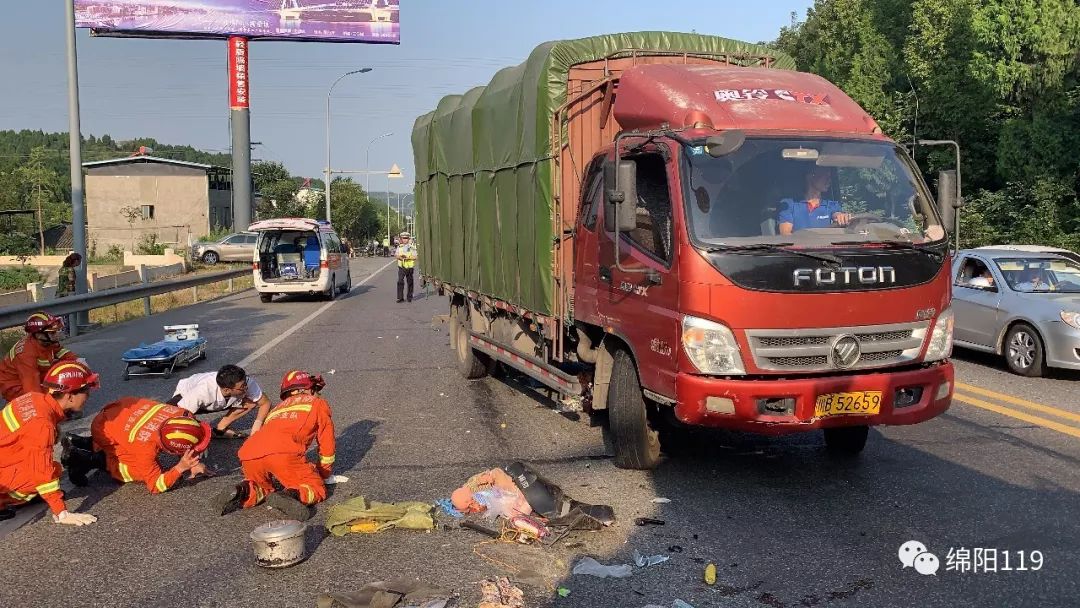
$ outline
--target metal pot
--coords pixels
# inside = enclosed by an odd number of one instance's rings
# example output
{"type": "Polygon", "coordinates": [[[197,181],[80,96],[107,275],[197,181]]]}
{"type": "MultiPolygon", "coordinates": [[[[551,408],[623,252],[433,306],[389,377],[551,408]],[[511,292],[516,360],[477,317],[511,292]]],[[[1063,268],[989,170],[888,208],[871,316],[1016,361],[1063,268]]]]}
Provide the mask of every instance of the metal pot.
{"type": "Polygon", "coordinates": [[[305,535],[307,527],[304,523],[294,520],[275,520],[258,527],[249,535],[252,541],[256,563],[260,566],[268,568],[281,568],[291,566],[304,560],[306,556],[305,535]]]}

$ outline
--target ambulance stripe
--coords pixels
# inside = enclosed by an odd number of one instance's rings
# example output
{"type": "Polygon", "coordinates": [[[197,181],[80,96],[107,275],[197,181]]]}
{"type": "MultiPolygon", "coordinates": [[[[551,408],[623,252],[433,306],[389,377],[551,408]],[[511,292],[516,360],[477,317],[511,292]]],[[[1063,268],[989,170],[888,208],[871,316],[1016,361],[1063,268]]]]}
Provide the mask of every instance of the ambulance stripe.
{"type": "Polygon", "coordinates": [[[36,486],[37,494],[44,495],[49,493],[56,492],[60,490],[60,484],[59,479],[40,485],[36,486]]]}
{"type": "Polygon", "coordinates": [[[9,431],[14,433],[22,426],[15,415],[11,404],[8,404],[1,412],[3,420],[9,431]]]}
{"type": "Polygon", "coordinates": [[[129,434],[129,442],[134,442],[138,433],[145,424],[156,414],[162,409],[166,407],[166,404],[158,404],[149,409],[140,419],[132,429],[129,434]]]}
{"type": "Polygon", "coordinates": [[[295,405],[277,409],[270,413],[263,422],[268,422],[275,417],[289,412],[296,411],[310,412],[311,408],[311,404],[304,404],[300,405],[295,405]]]}
{"type": "Polygon", "coordinates": [[[132,482],[134,480],[129,471],[128,466],[120,462],[118,466],[121,477],[124,483],[132,482]]]}
{"type": "Polygon", "coordinates": [[[160,474],[156,480],[155,485],[156,489],[160,492],[164,492],[168,490],[166,482],[165,473],[160,474]]]}

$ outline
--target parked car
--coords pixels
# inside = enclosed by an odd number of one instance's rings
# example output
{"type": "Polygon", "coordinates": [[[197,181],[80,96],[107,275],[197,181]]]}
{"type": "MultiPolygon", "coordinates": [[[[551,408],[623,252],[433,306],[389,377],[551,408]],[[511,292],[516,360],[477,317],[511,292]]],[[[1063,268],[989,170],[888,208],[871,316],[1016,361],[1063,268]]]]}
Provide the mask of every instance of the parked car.
{"type": "Polygon", "coordinates": [[[275,294],[321,294],[332,301],[337,294],[350,292],[352,284],[348,258],[345,254],[340,238],[328,221],[302,218],[281,218],[258,221],[248,228],[259,235],[253,255],[255,287],[264,303],[270,302],[275,294]]]}
{"type": "Polygon", "coordinates": [[[1040,253],[1001,248],[997,249],[980,248],[960,251],[955,259],[953,269],[954,284],[953,307],[955,318],[955,346],[1003,355],[1010,371],[1025,376],[1042,376],[1047,367],[1080,369],[1080,263],[1056,253],[1040,253]]]}
{"type": "Polygon", "coordinates": [[[192,249],[192,258],[212,265],[220,261],[235,262],[247,262],[252,260],[257,240],[257,234],[249,232],[242,232],[228,235],[215,242],[204,242],[196,243],[192,249]]]}
{"type": "Polygon", "coordinates": [[[986,246],[978,248],[978,250],[988,250],[993,249],[1025,252],[1030,253],[1053,253],[1067,258],[1075,262],[1080,263],[1080,254],[1067,249],[1037,245],[995,245],[993,246],[986,246]]]}

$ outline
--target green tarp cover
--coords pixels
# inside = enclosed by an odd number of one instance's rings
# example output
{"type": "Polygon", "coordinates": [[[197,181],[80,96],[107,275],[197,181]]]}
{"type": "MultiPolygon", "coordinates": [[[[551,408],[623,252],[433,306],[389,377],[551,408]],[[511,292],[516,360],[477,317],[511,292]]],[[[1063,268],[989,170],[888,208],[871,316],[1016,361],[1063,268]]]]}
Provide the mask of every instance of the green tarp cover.
{"type": "Polygon", "coordinates": [[[498,71],[488,85],[442,99],[435,110],[417,118],[411,135],[416,169],[417,236],[421,271],[426,275],[548,315],[554,314],[556,295],[553,291],[553,222],[554,212],[550,126],[553,112],[566,101],[568,72],[573,65],[599,60],[630,49],[679,53],[702,53],[773,57],[773,68],[794,69],[793,59],[767,47],[714,36],[663,32],[635,32],[544,43],[536,48],[524,63],[498,71]]]}

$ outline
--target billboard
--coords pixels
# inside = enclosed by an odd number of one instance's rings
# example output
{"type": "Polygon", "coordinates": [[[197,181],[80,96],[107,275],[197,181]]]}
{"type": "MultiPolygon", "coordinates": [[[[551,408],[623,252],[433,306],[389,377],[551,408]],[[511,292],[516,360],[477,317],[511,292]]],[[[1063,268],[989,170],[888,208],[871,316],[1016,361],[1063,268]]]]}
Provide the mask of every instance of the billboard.
{"type": "Polygon", "coordinates": [[[92,35],[157,38],[224,38],[239,36],[262,40],[285,40],[329,42],[400,43],[399,0],[73,0],[76,14],[76,27],[91,29],[92,35]]]}

